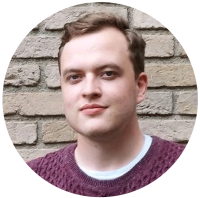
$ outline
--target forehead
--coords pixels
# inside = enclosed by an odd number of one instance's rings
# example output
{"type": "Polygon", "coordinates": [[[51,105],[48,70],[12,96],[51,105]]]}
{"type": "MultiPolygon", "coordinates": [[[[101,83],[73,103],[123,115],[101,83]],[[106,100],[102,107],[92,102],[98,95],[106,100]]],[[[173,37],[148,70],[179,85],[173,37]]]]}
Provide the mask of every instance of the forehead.
{"type": "Polygon", "coordinates": [[[62,52],[61,59],[61,66],[64,67],[70,66],[81,65],[83,66],[84,64],[88,65],[92,64],[95,65],[99,63],[100,62],[113,62],[116,64],[120,64],[121,63],[129,57],[129,53],[128,48],[126,37],[118,30],[114,28],[106,28],[97,32],[90,33],[75,37],[67,43],[65,45],[62,52]]]}

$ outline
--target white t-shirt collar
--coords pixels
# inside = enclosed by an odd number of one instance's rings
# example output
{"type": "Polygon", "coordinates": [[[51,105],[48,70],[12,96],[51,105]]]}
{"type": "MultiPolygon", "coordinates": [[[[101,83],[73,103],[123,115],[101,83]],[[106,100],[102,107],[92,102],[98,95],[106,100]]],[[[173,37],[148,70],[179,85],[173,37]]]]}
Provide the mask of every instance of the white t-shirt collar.
{"type": "Polygon", "coordinates": [[[111,171],[95,171],[86,169],[78,165],[81,170],[86,174],[91,177],[100,180],[110,180],[115,179],[123,175],[133,168],[145,155],[148,151],[150,147],[152,142],[152,138],[148,135],[144,135],[145,139],[145,141],[142,149],[139,154],[138,154],[136,158],[135,158],[127,165],[119,169],[111,171]]]}

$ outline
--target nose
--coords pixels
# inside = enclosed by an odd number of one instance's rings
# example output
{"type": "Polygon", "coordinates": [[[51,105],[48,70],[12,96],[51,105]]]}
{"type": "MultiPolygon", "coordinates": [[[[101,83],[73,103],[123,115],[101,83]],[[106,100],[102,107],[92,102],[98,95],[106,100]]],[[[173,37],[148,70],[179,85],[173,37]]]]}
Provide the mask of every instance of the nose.
{"type": "Polygon", "coordinates": [[[93,99],[100,97],[101,97],[102,93],[98,79],[91,75],[92,76],[88,76],[85,78],[85,82],[83,84],[82,95],[84,98],[93,99]]]}

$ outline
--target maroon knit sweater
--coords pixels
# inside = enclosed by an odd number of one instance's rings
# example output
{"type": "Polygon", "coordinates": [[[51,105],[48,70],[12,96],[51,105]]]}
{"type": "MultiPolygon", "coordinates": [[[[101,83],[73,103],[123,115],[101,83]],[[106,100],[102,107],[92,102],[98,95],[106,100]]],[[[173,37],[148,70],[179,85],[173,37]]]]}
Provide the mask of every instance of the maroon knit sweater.
{"type": "Polygon", "coordinates": [[[74,156],[74,151],[77,145],[73,144],[67,147],[53,153],[49,153],[44,157],[33,160],[27,163],[37,174],[50,183],[59,188],[72,193],[86,196],[101,197],[115,196],[132,192],[145,186],[154,181],[164,173],[171,167],[181,154],[185,147],[176,143],[164,140],[157,137],[153,137],[153,140],[149,150],[141,161],[133,167],[130,171],[118,178],[111,180],[98,180],[90,177],[80,170],[76,163],[74,156]]]}

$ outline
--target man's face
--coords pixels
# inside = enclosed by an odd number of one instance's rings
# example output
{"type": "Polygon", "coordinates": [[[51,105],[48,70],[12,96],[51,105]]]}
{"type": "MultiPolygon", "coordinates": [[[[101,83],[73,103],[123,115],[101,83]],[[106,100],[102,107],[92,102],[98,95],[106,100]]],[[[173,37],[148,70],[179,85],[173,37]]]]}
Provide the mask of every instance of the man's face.
{"type": "Polygon", "coordinates": [[[139,96],[140,89],[138,85],[138,80],[135,79],[135,75],[132,64],[129,58],[129,53],[126,38],[121,32],[113,28],[106,28],[97,32],[75,37],[65,45],[61,57],[61,85],[63,96],[65,114],[68,122],[78,133],[87,137],[102,137],[109,134],[113,134],[127,126],[136,118],[136,104],[143,100],[139,96]]]}

